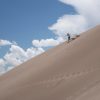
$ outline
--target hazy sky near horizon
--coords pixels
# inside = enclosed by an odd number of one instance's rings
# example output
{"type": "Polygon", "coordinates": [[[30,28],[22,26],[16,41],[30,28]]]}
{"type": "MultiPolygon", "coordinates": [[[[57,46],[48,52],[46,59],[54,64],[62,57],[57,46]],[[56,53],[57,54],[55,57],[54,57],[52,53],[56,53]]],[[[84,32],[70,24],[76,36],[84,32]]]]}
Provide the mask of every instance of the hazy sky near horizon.
{"type": "Polygon", "coordinates": [[[47,49],[57,45],[65,41],[66,40],[65,36],[67,32],[71,33],[72,34],[79,34],[99,24],[100,24],[100,12],[99,14],[100,8],[100,0],[50,0],[0,0],[0,74],[4,73],[9,70],[35,56],[46,51],[47,49]]]}

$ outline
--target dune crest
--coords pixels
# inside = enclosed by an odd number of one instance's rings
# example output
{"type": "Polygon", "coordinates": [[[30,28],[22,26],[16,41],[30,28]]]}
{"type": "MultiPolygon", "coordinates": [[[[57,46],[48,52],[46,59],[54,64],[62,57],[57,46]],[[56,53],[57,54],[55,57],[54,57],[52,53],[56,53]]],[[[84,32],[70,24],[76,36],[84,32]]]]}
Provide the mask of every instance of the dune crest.
{"type": "Polygon", "coordinates": [[[100,49],[100,44],[99,46],[100,40],[100,25],[88,31],[81,34],[81,36],[74,40],[69,43],[66,42],[52,49],[51,49],[44,53],[24,63],[12,70],[8,72],[0,77],[0,100],[100,100],[100,49]]]}

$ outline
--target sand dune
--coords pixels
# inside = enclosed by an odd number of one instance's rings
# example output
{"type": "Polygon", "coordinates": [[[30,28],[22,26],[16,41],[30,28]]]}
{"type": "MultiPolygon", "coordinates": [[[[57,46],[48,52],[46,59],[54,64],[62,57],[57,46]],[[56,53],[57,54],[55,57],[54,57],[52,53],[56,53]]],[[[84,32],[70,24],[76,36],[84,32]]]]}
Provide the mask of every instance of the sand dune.
{"type": "Polygon", "coordinates": [[[26,62],[12,70],[5,74],[0,77],[0,100],[100,100],[100,49],[100,44],[99,46],[100,40],[100,26],[98,26],[84,33],[78,38],[69,43],[66,42],[52,49],[51,49],[44,53],[26,62]]]}

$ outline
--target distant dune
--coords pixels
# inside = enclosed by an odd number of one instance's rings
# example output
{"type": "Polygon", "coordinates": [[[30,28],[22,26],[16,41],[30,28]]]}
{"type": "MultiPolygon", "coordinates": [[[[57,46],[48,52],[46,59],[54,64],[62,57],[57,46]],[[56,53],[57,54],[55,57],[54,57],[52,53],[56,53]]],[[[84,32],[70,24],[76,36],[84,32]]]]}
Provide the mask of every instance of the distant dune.
{"type": "Polygon", "coordinates": [[[88,31],[81,34],[81,36],[69,43],[66,42],[52,49],[51,49],[44,53],[24,63],[12,70],[8,72],[0,77],[0,100],[100,100],[100,26],[98,26],[88,31]]]}

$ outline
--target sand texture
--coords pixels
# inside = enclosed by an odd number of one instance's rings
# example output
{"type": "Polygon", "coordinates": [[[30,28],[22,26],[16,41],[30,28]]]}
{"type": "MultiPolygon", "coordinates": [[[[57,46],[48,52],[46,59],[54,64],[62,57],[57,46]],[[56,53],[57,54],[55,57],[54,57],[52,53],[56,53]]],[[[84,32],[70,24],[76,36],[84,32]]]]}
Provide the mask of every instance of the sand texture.
{"type": "Polygon", "coordinates": [[[24,63],[12,70],[8,72],[0,77],[0,100],[100,100],[100,26],[98,26],[88,31],[81,34],[81,36],[74,40],[69,43],[66,42],[61,44],[34,58],[24,63]]]}

